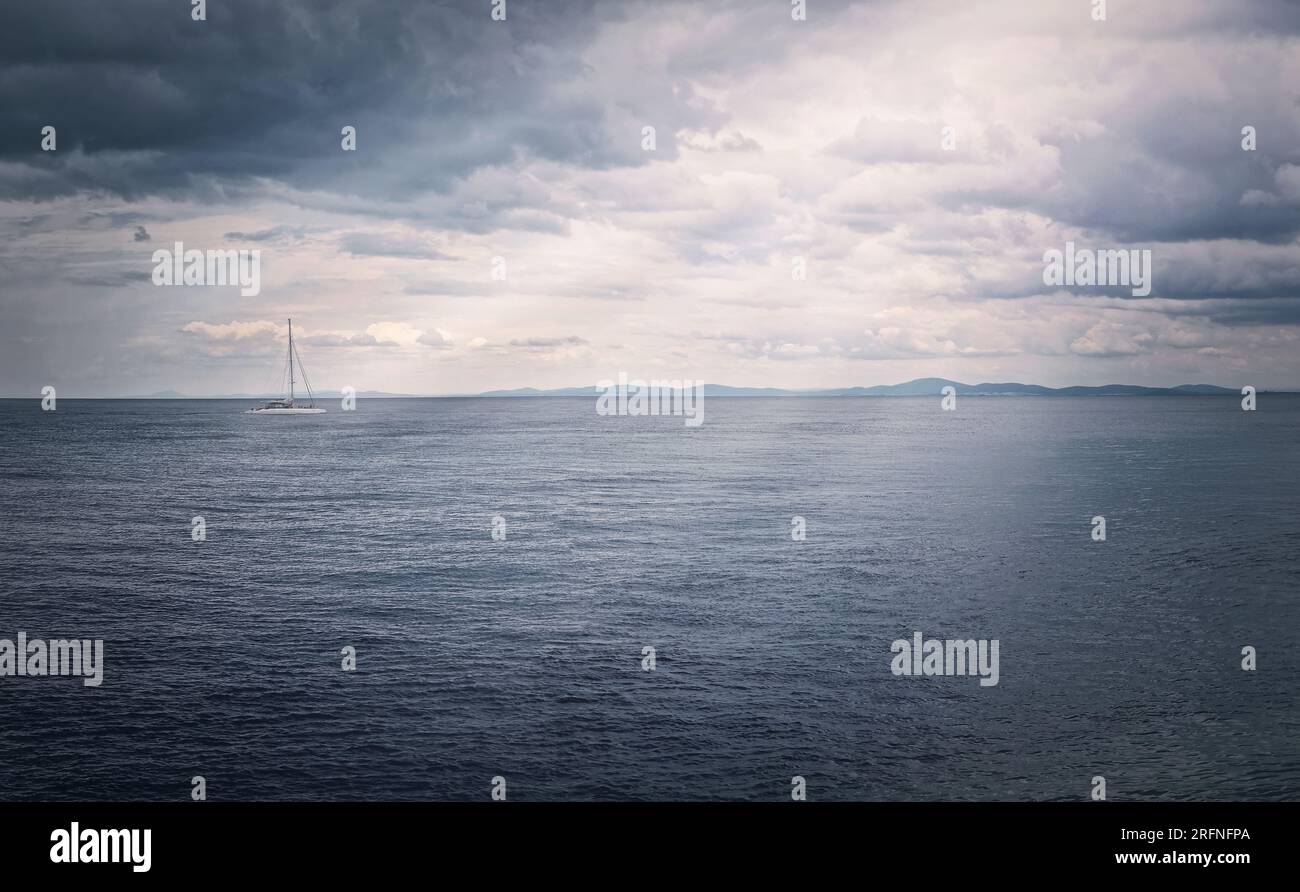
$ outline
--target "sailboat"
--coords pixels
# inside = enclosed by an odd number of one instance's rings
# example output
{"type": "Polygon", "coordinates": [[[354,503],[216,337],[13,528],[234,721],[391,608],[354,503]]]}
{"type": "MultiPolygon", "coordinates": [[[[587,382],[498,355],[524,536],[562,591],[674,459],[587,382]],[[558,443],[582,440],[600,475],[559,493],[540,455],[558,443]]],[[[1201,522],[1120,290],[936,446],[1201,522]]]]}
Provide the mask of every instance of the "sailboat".
{"type": "Polygon", "coordinates": [[[315,405],[314,398],[303,366],[293,343],[292,322],[291,317],[288,321],[288,357],[287,361],[288,381],[288,396],[282,399],[263,402],[262,404],[245,412],[249,413],[273,415],[292,414],[324,414],[326,410],[315,405]],[[304,402],[295,399],[295,360],[302,373],[303,383],[307,390],[308,399],[304,402]]]}

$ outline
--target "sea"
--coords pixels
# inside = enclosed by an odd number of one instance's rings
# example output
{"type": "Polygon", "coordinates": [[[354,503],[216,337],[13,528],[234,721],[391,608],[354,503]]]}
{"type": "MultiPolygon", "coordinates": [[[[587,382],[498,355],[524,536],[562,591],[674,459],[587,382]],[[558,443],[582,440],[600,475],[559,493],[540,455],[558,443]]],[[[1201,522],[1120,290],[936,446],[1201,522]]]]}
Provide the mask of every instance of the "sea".
{"type": "Polygon", "coordinates": [[[366,399],[313,416],[249,416],[245,401],[119,400],[0,401],[0,638],[102,640],[102,684],[88,687],[80,677],[0,675],[0,800],[189,800],[200,782],[208,800],[487,800],[500,787],[510,800],[788,800],[800,778],[808,800],[1088,800],[1103,777],[1108,800],[1283,800],[1300,796],[1300,396],[1261,393],[1256,411],[1243,411],[1238,397],[961,397],[950,412],[935,398],[707,398],[698,428],[678,417],[598,416],[593,398],[366,399]],[[896,674],[894,646],[915,637],[999,642],[998,684],[970,675],[896,674]]]}

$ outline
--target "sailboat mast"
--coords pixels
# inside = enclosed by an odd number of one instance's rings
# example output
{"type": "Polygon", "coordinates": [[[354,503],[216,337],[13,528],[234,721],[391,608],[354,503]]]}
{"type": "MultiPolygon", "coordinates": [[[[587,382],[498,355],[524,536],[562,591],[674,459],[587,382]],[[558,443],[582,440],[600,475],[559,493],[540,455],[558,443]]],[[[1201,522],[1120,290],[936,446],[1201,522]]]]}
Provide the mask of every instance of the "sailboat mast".
{"type": "Polygon", "coordinates": [[[288,360],[289,366],[289,401],[292,402],[294,397],[294,382],[293,359],[292,326],[292,321],[290,317],[288,320],[289,346],[288,348],[289,352],[288,360]]]}

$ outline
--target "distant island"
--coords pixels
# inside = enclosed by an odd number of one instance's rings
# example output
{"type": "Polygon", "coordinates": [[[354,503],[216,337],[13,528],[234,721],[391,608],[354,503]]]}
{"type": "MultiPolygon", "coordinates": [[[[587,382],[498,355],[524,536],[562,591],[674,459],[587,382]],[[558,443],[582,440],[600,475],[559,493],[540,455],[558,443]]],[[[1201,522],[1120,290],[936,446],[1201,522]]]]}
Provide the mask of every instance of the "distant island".
{"type": "MultiPolygon", "coordinates": [[[[968,384],[944,378],[921,378],[898,384],[819,389],[789,389],[766,387],[737,387],[719,384],[705,384],[704,395],[715,397],[892,397],[938,396],[944,387],[952,386],[958,395],[993,396],[1240,396],[1240,390],[1208,384],[1185,384],[1172,387],[1157,387],[1119,384],[1095,386],[1072,386],[1057,388],[1015,382],[968,384]]],[[[594,385],[551,389],[523,388],[459,394],[414,394],[377,391],[357,391],[356,398],[466,398],[597,397],[601,391],[594,385]]],[[[265,394],[238,393],[195,397],[174,391],[164,391],[130,398],[141,399],[263,399],[265,394]]],[[[340,391],[315,391],[317,398],[341,398],[340,391]]],[[[1291,393],[1295,391],[1261,391],[1261,393],[1291,393]]]]}
{"type": "MultiPolygon", "coordinates": [[[[704,391],[705,396],[738,397],[839,397],[938,396],[944,387],[952,386],[958,395],[1016,396],[1213,395],[1239,395],[1241,391],[1208,384],[1186,384],[1168,388],[1131,385],[1074,386],[1057,388],[1017,383],[985,383],[970,385],[944,378],[921,378],[899,384],[825,389],[798,389],[735,387],[717,384],[705,384],[704,391]]],[[[594,386],[541,390],[530,388],[483,392],[479,396],[490,397],[595,396],[601,392],[594,386]]]]}

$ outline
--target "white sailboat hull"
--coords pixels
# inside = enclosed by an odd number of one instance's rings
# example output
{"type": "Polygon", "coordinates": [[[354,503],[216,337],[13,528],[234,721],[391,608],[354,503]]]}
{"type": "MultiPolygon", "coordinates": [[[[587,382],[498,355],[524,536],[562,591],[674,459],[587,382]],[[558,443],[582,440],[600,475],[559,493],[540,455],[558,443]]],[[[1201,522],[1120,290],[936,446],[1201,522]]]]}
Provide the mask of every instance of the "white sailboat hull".
{"type": "Polygon", "coordinates": [[[313,414],[323,414],[327,411],[322,408],[298,408],[257,408],[246,410],[246,414],[271,415],[290,415],[313,414]]]}
{"type": "Polygon", "coordinates": [[[307,381],[305,369],[301,369],[301,360],[294,348],[292,318],[288,319],[288,341],[286,366],[288,381],[287,393],[285,397],[264,402],[258,406],[245,410],[245,414],[274,415],[300,415],[323,414],[327,411],[316,406],[310,385],[307,381]],[[307,389],[306,405],[296,405],[294,389],[295,381],[295,360],[303,374],[303,382],[307,389]]]}

